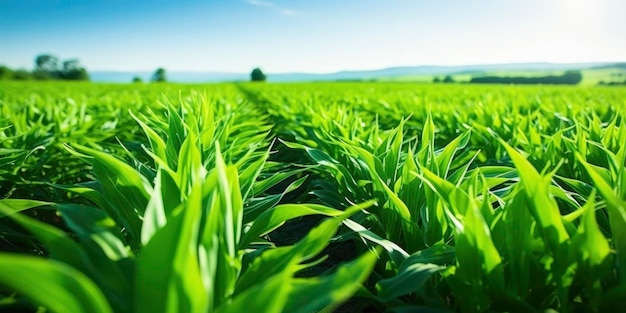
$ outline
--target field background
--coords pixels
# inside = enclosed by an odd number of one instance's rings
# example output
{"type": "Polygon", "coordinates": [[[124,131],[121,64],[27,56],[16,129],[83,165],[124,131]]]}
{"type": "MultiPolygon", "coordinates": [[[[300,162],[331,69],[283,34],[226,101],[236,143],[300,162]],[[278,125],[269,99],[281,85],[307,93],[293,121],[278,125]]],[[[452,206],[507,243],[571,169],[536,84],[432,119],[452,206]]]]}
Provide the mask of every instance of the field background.
{"type": "MultiPolygon", "coordinates": [[[[574,63],[570,64],[562,63],[520,63],[518,64],[498,64],[451,66],[408,66],[356,71],[342,71],[331,73],[310,73],[304,72],[268,73],[268,79],[272,82],[281,82],[348,81],[398,81],[421,82],[432,82],[435,77],[442,79],[448,75],[452,77],[458,82],[468,82],[472,77],[489,76],[518,76],[533,77],[553,75],[561,75],[568,70],[575,70],[583,72],[583,85],[597,85],[601,80],[607,83],[614,82],[624,83],[626,70],[624,63],[574,63]]],[[[214,82],[244,82],[249,80],[249,73],[196,72],[170,71],[168,75],[170,81],[191,83],[214,82]]],[[[92,80],[101,83],[127,83],[132,81],[133,77],[138,77],[146,81],[151,79],[153,72],[93,71],[89,73],[92,80]]]]}
{"type": "Polygon", "coordinates": [[[0,265],[13,270],[0,272],[0,308],[8,310],[72,312],[314,312],[321,310],[345,312],[489,312],[604,312],[626,307],[626,162],[626,87],[595,85],[611,76],[623,81],[623,72],[606,69],[585,71],[583,86],[537,86],[367,82],[175,84],[98,84],[83,82],[0,82],[0,265]]]}

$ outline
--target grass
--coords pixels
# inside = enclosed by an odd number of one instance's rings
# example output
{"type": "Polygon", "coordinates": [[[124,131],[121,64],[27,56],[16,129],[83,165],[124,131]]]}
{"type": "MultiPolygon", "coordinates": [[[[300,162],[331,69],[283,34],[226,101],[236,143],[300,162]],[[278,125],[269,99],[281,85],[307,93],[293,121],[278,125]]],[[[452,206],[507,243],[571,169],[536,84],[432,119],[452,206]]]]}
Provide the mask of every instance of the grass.
{"type": "Polygon", "coordinates": [[[0,272],[0,307],[9,310],[76,312],[238,312],[245,310],[268,312],[344,312],[411,311],[474,312],[607,311],[626,306],[625,167],[626,161],[625,88],[615,87],[442,85],[399,83],[231,84],[203,85],[105,85],[81,83],[4,83],[0,83],[0,239],[0,263],[15,270],[0,272]]]}

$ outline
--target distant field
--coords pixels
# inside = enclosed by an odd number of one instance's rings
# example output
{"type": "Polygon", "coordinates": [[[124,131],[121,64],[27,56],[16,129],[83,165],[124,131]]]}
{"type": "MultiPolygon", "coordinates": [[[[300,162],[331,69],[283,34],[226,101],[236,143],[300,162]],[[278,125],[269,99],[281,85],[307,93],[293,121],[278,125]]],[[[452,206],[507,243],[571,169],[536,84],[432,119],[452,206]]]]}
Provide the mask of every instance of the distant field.
{"type": "MultiPolygon", "coordinates": [[[[609,83],[612,82],[622,82],[626,81],[626,68],[621,68],[616,67],[610,68],[587,69],[581,70],[583,77],[583,81],[579,84],[586,86],[597,85],[601,82],[609,83]]],[[[531,77],[555,75],[559,75],[563,74],[563,71],[484,71],[486,72],[452,74],[451,77],[457,82],[469,82],[473,76],[497,76],[508,77],[512,76],[521,77],[531,77]]],[[[403,76],[382,78],[380,81],[428,82],[432,82],[435,77],[442,79],[446,76],[444,75],[415,75],[411,76],[403,76]]]]}
{"type": "MultiPolygon", "coordinates": [[[[529,86],[372,82],[368,83],[112,84],[41,82],[0,82],[0,266],[8,270],[0,271],[0,310],[34,312],[318,312],[322,311],[353,312],[548,312],[612,312],[626,306],[626,87],[600,87],[596,82],[625,79],[623,70],[584,70],[584,86],[529,86]]],[[[535,73],[512,72],[497,75],[530,75],[535,73]]],[[[454,75],[458,82],[470,76],[454,75]]],[[[406,79],[432,81],[431,77],[406,79]]]]}

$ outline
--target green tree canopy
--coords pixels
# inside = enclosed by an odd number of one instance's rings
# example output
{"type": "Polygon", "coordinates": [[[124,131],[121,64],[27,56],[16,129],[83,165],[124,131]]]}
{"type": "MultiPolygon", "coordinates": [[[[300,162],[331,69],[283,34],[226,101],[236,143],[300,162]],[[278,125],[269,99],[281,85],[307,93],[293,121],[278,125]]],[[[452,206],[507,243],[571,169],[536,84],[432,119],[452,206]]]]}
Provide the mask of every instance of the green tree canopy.
{"type": "Polygon", "coordinates": [[[63,68],[60,74],[60,78],[68,80],[89,80],[89,76],[87,72],[84,68],[80,66],[79,60],[75,59],[71,59],[63,62],[63,68]]]}
{"type": "Polygon", "coordinates": [[[80,66],[80,63],[78,59],[71,59],[63,61],[61,67],[59,67],[59,58],[50,54],[41,54],[35,57],[35,68],[32,75],[35,79],[42,80],[54,79],[71,80],[89,80],[89,75],[86,69],[80,66]]]}
{"type": "Polygon", "coordinates": [[[22,69],[18,69],[13,72],[13,77],[11,77],[15,80],[28,80],[33,78],[31,73],[29,71],[22,69]]]}
{"type": "Polygon", "coordinates": [[[54,79],[59,78],[58,59],[56,56],[49,54],[41,54],[36,56],[35,61],[35,68],[33,72],[34,79],[43,80],[54,79]]]}
{"type": "Polygon", "coordinates": [[[0,65],[0,80],[6,80],[13,79],[13,76],[14,74],[12,70],[6,66],[2,65],[0,65]]]}
{"type": "Polygon", "coordinates": [[[258,82],[265,81],[267,77],[266,76],[262,71],[260,68],[255,68],[251,73],[251,81],[256,81],[258,82]]]}
{"type": "Polygon", "coordinates": [[[166,82],[167,80],[166,76],[166,72],[164,68],[158,68],[154,73],[152,77],[151,81],[156,82],[166,82]]]}

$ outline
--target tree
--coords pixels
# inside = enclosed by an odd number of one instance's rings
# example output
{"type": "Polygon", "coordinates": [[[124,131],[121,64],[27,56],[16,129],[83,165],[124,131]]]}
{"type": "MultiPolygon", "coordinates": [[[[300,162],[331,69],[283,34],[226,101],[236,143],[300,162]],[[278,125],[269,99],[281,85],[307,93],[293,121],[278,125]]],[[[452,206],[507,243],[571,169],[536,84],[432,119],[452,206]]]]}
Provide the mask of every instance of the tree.
{"type": "Polygon", "coordinates": [[[166,73],[165,69],[161,68],[158,68],[154,73],[152,77],[151,81],[156,82],[165,82],[167,81],[166,77],[166,73]]]}
{"type": "Polygon", "coordinates": [[[13,70],[12,70],[6,66],[2,65],[0,65],[0,80],[6,80],[13,79],[13,70]]]}
{"type": "Polygon", "coordinates": [[[89,76],[85,68],[80,66],[79,60],[75,59],[71,59],[63,62],[63,68],[59,76],[61,79],[72,80],[89,80],[89,76]]]}
{"type": "Polygon", "coordinates": [[[255,68],[251,73],[251,81],[256,82],[260,82],[265,81],[267,77],[266,76],[262,71],[260,68],[255,68]]]}
{"type": "Polygon", "coordinates": [[[565,72],[561,77],[561,81],[560,79],[559,83],[575,85],[581,82],[583,78],[581,71],[571,70],[565,72]]]}
{"type": "Polygon", "coordinates": [[[13,79],[16,80],[27,80],[32,79],[32,76],[30,72],[26,70],[22,69],[18,69],[13,72],[13,79]]]}
{"type": "Polygon", "coordinates": [[[452,76],[448,75],[446,75],[443,80],[443,83],[454,83],[454,78],[453,80],[452,76]]]}
{"type": "Polygon", "coordinates": [[[58,57],[47,54],[40,54],[35,59],[35,68],[32,73],[23,69],[13,70],[6,66],[0,65],[0,80],[6,79],[21,80],[35,79],[40,80],[60,79],[63,80],[89,80],[89,75],[86,69],[80,65],[79,59],[71,59],[63,61],[61,69],[58,65],[59,61],[58,57]]]}
{"type": "Polygon", "coordinates": [[[142,83],[143,81],[141,77],[137,76],[135,76],[134,78],[133,76],[132,82],[135,83],[142,83]]]}
{"type": "Polygon", "coordinates": [[[440,83],[441,81],[442,80],[438,77],[434,77],[433,82],[434,83],[440,83]]]}
{"type": "Polygon", "coordinates": [[[58,63],[58,57],[48,54],[40,54],[35,59],[35,69],[33,75],[36,79],[43,80],[50,79],[59,78],[58,63]]]}

